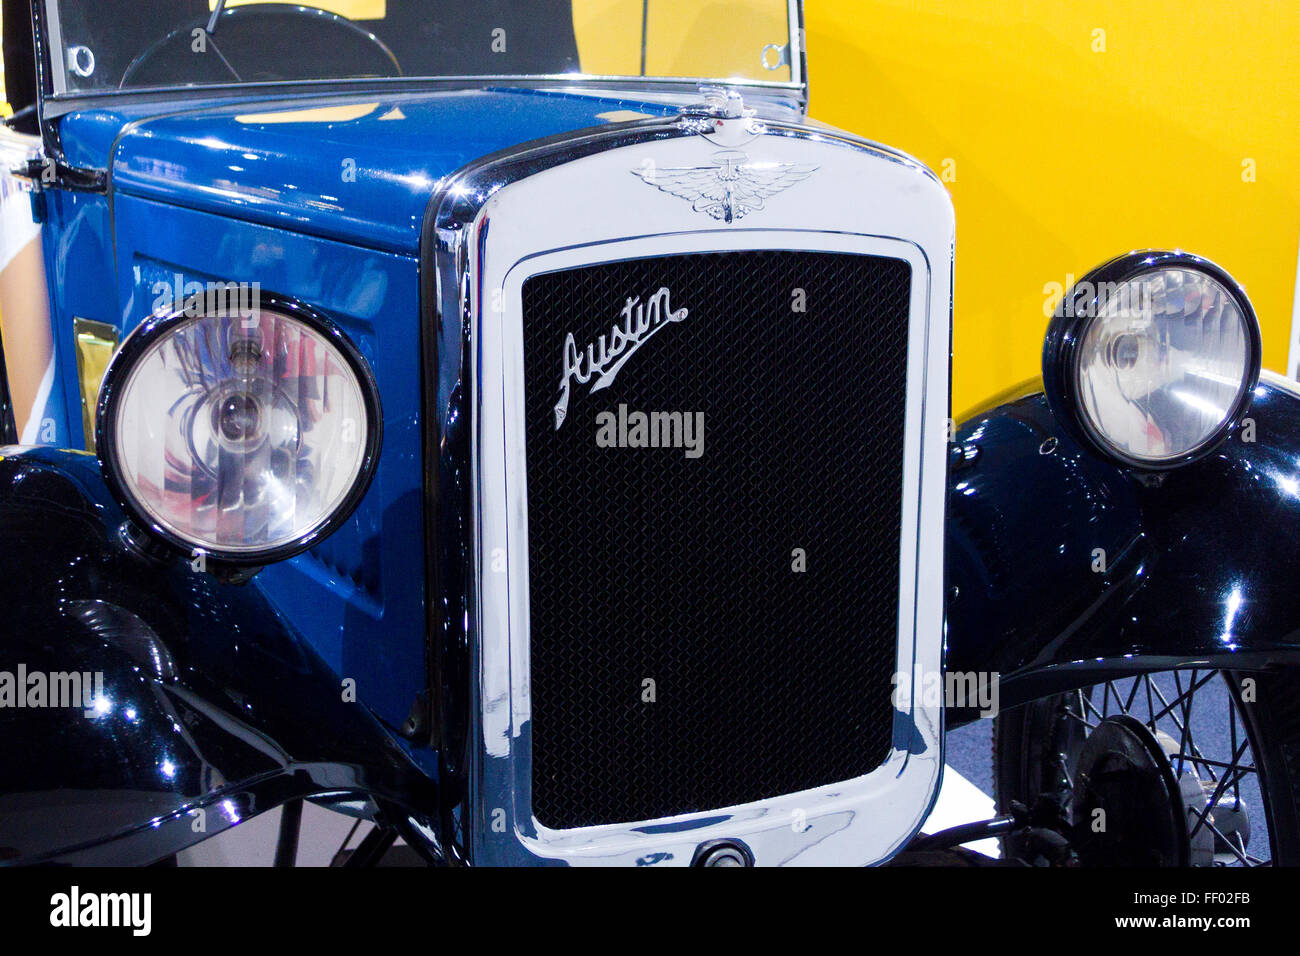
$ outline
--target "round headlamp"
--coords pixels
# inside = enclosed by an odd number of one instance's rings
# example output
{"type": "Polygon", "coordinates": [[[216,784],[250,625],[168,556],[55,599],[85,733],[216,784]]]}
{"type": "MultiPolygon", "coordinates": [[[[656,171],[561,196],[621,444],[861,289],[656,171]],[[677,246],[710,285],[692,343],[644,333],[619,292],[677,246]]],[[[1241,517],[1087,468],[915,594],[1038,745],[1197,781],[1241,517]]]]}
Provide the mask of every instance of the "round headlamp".
{"type": "Polygon", "coordinates": [[[382,428],[378,395],[368,364],[335,324],[305,307],[261,294],[256,308],[205,311],[194,301],[177,314],[147,320],[126,339],[104,375],[97,412],[97,446],[106,479],[134,518],[161,538],[186,550],[237,564],[265,564],[299,553],[330,533],[349,516],[367,488],[377,463],[382,428]]]}
{"type": "Polygon", "coordinates": [[[1067,292],[1049,328],[1044,348],[1044,380],[1049,399],[1077,433],[1102,453],[1137,468],[1166,469],[1190,462],[1213,450],[1240,421],[1260,374],[1260,334],[1255,314],[1243,291],[1224,270],[1203,259],[1179,252],[1141,252],[1124,255],[1096,269],[1067,292]]]}

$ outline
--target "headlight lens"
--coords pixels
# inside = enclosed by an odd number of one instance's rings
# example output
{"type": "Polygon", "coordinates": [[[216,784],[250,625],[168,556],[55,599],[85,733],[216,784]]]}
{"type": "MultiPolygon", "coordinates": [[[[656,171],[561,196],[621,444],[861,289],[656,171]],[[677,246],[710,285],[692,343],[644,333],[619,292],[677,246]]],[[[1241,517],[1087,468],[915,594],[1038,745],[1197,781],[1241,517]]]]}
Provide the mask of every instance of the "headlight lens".
{"type": "Polygon", "coordinates": [[[177,544],[238,562],[276,560],[307,547],[348,515],[368,483],[377,457],[379,433],[378,403],[367,366],[343,335],[318,317],[287,306],[285,310],[255,309],[251,316],[220,314],[152,320],[129,338],[109,369],[100,408],[101,450],[107,474],[145,523],[177,544]]]}
{"type": "Polygon", "coordinates": [[[1183,463],[1210,449],[1242,413],[1259,371],[1259,332],[1248,301],[1228,276],[1209,263],[1181,253],[1134,255],[1108,264],[1080,283],[1068,301],[1074,314],[1058,318],[1069,330],[1049,337],[1059,348],[1060,376],[1084,431],[1104,451],[1124,461],[1157,468],[1183,463]]]}

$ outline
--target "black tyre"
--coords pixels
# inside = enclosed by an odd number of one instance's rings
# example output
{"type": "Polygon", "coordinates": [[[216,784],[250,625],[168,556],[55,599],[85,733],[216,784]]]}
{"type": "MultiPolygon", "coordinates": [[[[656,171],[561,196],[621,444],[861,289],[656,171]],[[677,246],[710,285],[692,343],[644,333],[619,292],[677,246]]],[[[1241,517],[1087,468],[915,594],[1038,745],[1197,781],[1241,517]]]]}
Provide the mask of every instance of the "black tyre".
{"type": "MultiPolygon", "coordinates": [[[[1004,813],[1014,800],[1027,806],[1059,806],[1066,820],[1075,823],[1074,842],[1084,844],[1088,835],[1081,805],[1090,780],[1124,761],[1121,753],[1103,769],[1097,762],[1097,742],[1118,734],[1138,734],[1160,749],[1156,764],[1141,781],[1143,798],[1174,791],[1173,801],[1183,809],[1190,843],[1199,843],[1202,852],[1189,854],[1185,844],[1179,859],[1202,865],[1300,865],[1300,671],[1236,672],[1189,670],[1140,675],[1039,699],[998,715],[993,727],[993,771],[997,808],[1004,813]],[[1104,723],[1109,736],[1088,741],[1104,723]],[[1198,791],[1206,802],[1201,813],[1196,808],[1198,791]]],[[[1039,844],[1031,834],[1003,838],[1004,856],[1043,863],[1039,844]]],[[[1115,806],[1129,832],[1144,833],[1144,825],[1130,786],[1115,806]]],[[[1081,852],[1082,863],[1134,863],[1134,856],[1098,854],[1094,845],[1092,854],[1081,852]]],[[[1153,852],[1166,863],[1172,856],[1153,852]]],[[[1151,833],[1162,821],[1151,820],[1151,833]]]]}

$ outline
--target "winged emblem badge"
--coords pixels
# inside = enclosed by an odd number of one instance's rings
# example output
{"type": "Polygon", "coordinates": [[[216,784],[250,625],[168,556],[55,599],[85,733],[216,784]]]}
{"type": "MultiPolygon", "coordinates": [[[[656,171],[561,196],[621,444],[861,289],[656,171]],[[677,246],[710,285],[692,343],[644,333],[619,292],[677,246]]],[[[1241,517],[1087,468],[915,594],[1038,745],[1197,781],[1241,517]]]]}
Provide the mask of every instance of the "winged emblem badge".
{"type": "Polygon", "coordinates": [[[736,150],[724,150],[713,154],[714,163],[708,166],[659,168],[648,165],[631,171],[648,184],[691,203],[694,210],[728,223],[739,220],[751,212],[763,209],[765,200],[807,178],[818,169],[818,165],[768,162],[750,162],[746,153],[736,150]]]}

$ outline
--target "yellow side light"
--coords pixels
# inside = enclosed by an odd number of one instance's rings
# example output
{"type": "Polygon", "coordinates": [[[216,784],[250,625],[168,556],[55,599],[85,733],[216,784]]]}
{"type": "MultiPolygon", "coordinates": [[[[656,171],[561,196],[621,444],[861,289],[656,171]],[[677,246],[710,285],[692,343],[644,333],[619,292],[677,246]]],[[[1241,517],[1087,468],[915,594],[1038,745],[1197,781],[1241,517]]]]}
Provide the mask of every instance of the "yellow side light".
{"type": "Polygon", "coordinates": [[[119,331],[112,325],[80,318],[74,318],[74,333],[81,397],[86,451],[95,452],[95,416],[100,386],[106,369],[119,341],[119,331]]]}

